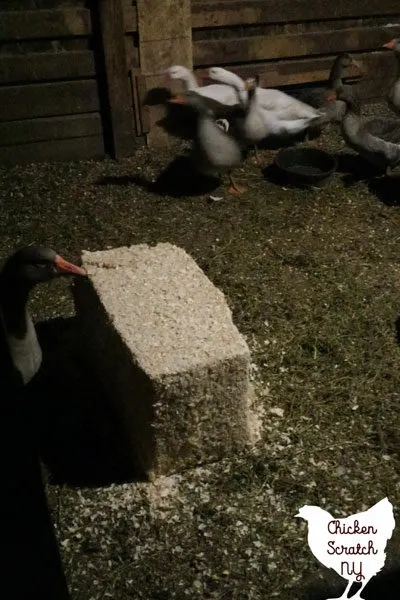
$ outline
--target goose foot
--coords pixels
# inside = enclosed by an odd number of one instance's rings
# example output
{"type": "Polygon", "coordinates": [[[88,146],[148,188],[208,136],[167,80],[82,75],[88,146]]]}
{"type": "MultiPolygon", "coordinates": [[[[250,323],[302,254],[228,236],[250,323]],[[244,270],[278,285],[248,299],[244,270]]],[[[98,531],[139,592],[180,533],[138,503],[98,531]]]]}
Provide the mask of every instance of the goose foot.
{"type": "Polygon", "coordinates": [[[236,183],[233,178],[232,174],[229,174],[229,181],[231,185],[229,189],[228,188],[228,193],[232,194],[233,195],[237,195],[242,193],[246,191],[246,188],[236,183]]]}
{"type": "Polygon", "coordinates": [[[244,193],[246,190],[247,192],[246,188],[238,184],[234,184],[228,189],[228,193],[229,193],[233,195],[238,195],[244,193]]]}

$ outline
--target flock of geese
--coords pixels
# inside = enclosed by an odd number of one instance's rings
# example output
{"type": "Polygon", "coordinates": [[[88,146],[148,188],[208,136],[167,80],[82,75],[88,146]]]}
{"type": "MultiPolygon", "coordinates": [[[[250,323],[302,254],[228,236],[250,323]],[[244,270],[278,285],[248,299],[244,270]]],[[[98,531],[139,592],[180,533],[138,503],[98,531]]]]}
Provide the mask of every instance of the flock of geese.
{"type": "MultiPolygon", "coordinates": [[[[32,426],[32,408],[28,406],[24,390],[40,368],[42,355],[32,320],[27,310],[28,296],[35,285],[63,275],[86,276],[82,268],[66,261],[50,249],[38,246],[28,246],[11,255],[0,272],[0,373],[2,385],[1,452],[2,487],[7,504],[2,521],[1,536],[4,551],[2,586],[7,589],[7,600],[31,597],[36,592],[42,600],[67,600],[69,595],[48,510],[41,474],[40,460],[32,426]]],[[[400,120],[381,117],[366,119],[361,117],[360,101],[350,88],[342,84],[343,71],[355,62],[348,54],[341,54],[334,63],[327,89],[303,91],[296,98],[277,90],[259,88],[257,78],[245,80],[222,68],[210,68],[206,76],[216,82],[200,88],[192,72],[176,65],[168,70],[169,78],[183,80],[186,92],[169,100],[174,104],[187,104],[195,110],[196,125],[191,156],[194,165],[201,174],[213,175],[231,171],[241,162],[245,149],[269,137],[293,138],[334,121],[341,122],[343,135],[347,143],[374,165],[387,169],[400,163],[400,120]]],[[[389,101],[393,110],[400,114],[400,66],[398,76],[390,92],[389,101]]],[[[400,41],[395,39],[384,46],[395,51],[400,65],[400,41]]],[[[231,193],[240,193],[244,190],[232,181],[231,193]]]]}
{"type": "MultiPolygon", "coordinates": [[[[249,147],[255,147],[264,141],[285,142],[298,141],[300,136],[315,137],[328,122],[339,122],[345,142],[375,167],[388,172],[400,162],[400,119],[383,117],[366,118],[361,115],[361,101],[355,86],[343,85],[346,70],[352,65],[362,68],[348,53],[342,53],[334,61],[327,86],[323,88],[305,89],[288,94],[276,89],[266,89],[259,87],[258,76],[245,80],[225,68],[211,67],[200,78],[212,80],[213,84],[200,86],[193,72],[182,66],[176,65],[169,68],[166,73],[168,80],[180,80],[186,90],[178,95],[171,94],[166,105],[186,105],[192,109],[196,123],[192,135],[187,136],[193,140],[190,160],[197,174],[209,176],[220,176],[227,172],[231,185],[229,193],[238,194],[246,190],[232,180],[232,171],[240,165],[249,147]]],[[[389,93],[389,106],[400,115],[400,39],[394,39],[383,46],[394,51],[399,65],[397,78],[389,93]]]]}

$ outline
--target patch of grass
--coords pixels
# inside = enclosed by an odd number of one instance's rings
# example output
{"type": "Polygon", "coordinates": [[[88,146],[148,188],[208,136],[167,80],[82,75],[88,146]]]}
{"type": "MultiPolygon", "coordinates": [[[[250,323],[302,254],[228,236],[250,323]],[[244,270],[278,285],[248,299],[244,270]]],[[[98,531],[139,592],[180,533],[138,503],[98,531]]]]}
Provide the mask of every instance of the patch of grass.
{"type": "MultiPolygon", "coordinates": [[[[49,487],[49,492],[72,593],[75,600],[205,598],[227,599],[298,598],[307,586],[324,574],[327,587],[336,585],[312,556],[306,544],[306,526],[293,517],[303,504],[318,504],[339,517],[363,510],[387,495],[396,507],[400,500],[399,467],[400,432],[399,389],[399,352],[395,325],[400,305],[399,249],[400,209],[393,201],[395,178],[391,183],[390,201],[377,195],[365,181],[348,185],[339,172],[322,189],[286,189],[269,182],[250,161],[238,173],[238,180],[249,189],[242,197],[230,198],[222,188],[223,201],[212,203],[198,197],[161,196],[131,180],[135,175],[153,181],[170,160],[169,153],[154,155],[142,148],[135,157],[119,162],[112,161],[33,165],[0,170],[0,253],[4,257],[17,246],[34,241],[52,246],[72,261],[81,251],[141,243],[171,242],[186,249],[226,295],[236,323],[252,349],[254,384],[265,411],[263,437],[256,449],[175,477],[163,505],[156,507],[148,500],[153,484],[117,485],[100,488],[49,487]]],[[[37,321],[74,314],[71,294],[64,280],[36,290],[31,306],[37,321]]],[[[337,133],[332,128],[314,144],[345,155],[346,151],[337,133]]],[[[397,534],[387,555],[393,564],[399,564],[400,544],[397,534]]],[[[273,158],[274,152],[263,152],[266,166],[273,158]]]]}

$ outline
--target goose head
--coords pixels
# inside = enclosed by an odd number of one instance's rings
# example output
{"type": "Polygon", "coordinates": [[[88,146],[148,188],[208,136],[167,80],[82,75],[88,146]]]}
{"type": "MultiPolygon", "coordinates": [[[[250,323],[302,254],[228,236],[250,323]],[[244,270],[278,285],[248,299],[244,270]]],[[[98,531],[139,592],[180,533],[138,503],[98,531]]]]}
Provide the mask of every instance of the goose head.
{"type": "Polygon", "coordinates": [[[389,42],[384,44],[382,47],[385,48],[392,50],[398,53],[400,53],[400,38],[394,38],[389,42]]]}
{"type": "Polygon", "coordinates": [[[170,79],[177,80],[181,80],[186,78],[190,74],[190,70],[187,68],[183,66],[179,65],[175,65],[170,67],[165,71],[166,76],[170,79]]]}
{"type": "Polygon", "coordinates": [[[64,275],[86,275],[86,271],[82,268],[67,261],[50,248],[34,245],[24,247],[11,255],[5,263],[0,273],[0,338],[0,345],[3,345],[3,334],[8,346],[13,365],[9,373],[19,372],[22,378],[23,383],[27,383],[36,373],[40,367],[41,361],[41,351],[32,321],[27,309],[28,295],[35,285],[64,275]]]}
{"type": "Polygon", "coordinates": [[[183,82],[184,86],[188,89],[192,90],[198,88],[198,83],[193,73],[188,68],[181,65],[175,65],[168,68],[165,72],[165,79],[167,83],[171,81],[178,81],[183,82]]]}
{"type": "Polygon", "coordinates": [[[256,91],[259,86],[259,77],[257,74],[256,76],[246,79],[245,84],[245,89],[247,93],[247,99],[248,97],[247,103],[248,107],[256,98],[256,91]]]}
{"type": "Polygon", "coordinates": [[[345,52],[344,52],[340,54],[339,54],[335,62],[335,64],[337,64],[344,70],[350,67],[350,66],[354,66],[358,68],[360,70],[362,66],[360,62],[356,61],[351,55],[345,52]]]}
{"type": "Polygon", "coordinates": [[[5,263],[0,273],[0,309],[9,331],[17,330],[24,331],[26,323],[26,306],[30,291],[38,284],[61,276],[86,275],[86,271],[82,268],[67,261],[50,248],[34,245],[22,248],[11,255],[5,263]]]}
{"type": "Polygon", "coordinates": [[[59,276],[72,275],[86,275],[86,271],[82,268],[67,261],[50,248],[36,245],[31,245],[23,248],[14,253],[6,262],[1,272],[0,278],[2,282],[14,287],[24,287],[30,289],[39,283],[47,281],[59,276]]]}
{"type": "Polygon", "coordinates": [[[352,66],[356,67],[361,73],[362,69],[362,65],[358,61],[354,60],[350,54],[344,52],[338,55],[332,67],[329,79],[331,89],[338,90],[342,85],[342,81],[341,81],[343,74],[346,70],[352,66]]]}
{"type": "Polygon", "coordinates": [[[245,83],[245,88],[249,93],[250,94],[254,94],[255,90],[259,87],[259,79],[260,79],[258,75],[256,75],[256,76],[248,78],[245,83]]]}

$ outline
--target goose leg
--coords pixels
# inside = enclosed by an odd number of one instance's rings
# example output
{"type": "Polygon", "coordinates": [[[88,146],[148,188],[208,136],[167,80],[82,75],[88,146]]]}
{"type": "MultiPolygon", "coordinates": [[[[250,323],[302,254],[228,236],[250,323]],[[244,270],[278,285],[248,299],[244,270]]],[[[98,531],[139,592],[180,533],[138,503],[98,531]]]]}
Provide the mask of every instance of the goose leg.
{"type": "Polygon", "coordinates": [[[260,158],[259,155],[258,150],[256,145],[254,145],[254,155],[255,161],[259,167],[260,166],[261,166],[260,158]]]}
{"type": "Polygon", "coordinates": [[[326,600],[339,600],[348,598],[348,592],[349,592],[352,585],[353,581],[349,581],[343,593],[340,597],[334,598],[330,598],[326,600]]]}
{"type": "Polygon", "coordinates": [[[361,592],[365,587],[370,580],[372,578],[368,578],[365,582],[364,581],[359,589],[351,598],[363,600],[363,597],[361,596],[361,592]]]}
{"type": "Polygon", "coordinates": [[[228,194],[229,193],[233,195],[238,195],[246,191],[246,188],[234,182],[233,178],[231,173],[229,173],[229,179],[231,186],[228,190],[228,194]]]}

